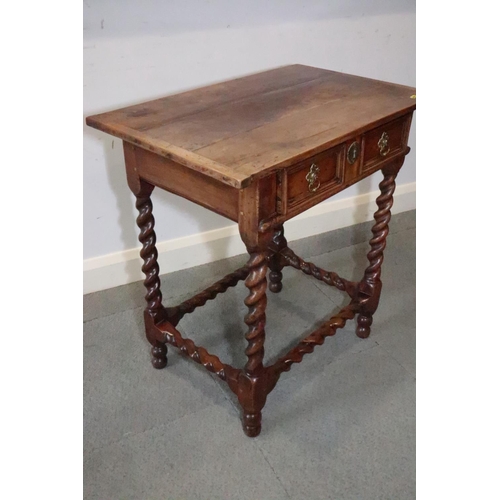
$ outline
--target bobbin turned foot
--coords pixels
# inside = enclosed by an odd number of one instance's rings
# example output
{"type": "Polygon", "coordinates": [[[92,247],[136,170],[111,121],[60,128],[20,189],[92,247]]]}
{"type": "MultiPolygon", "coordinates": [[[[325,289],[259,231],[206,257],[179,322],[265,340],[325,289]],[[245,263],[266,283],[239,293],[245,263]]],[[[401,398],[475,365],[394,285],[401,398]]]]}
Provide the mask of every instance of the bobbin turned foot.
{"type": "Polygon", "coordinates": [[[151,348],[151,353],[152,357],[151,360],[152,364],[155,369],[161,369],[167,366],[167,353],[168,351],[166,345],[158,343],[159,344],[151,348]]]}
{"type": "Polygon", "coordinates": [[[259,435],[261,431],[261,423],[262,415],[261,411],[253,413],[247,413],[243,410],[243,416],[242,421],[244,433],[249,437],[255,437],[259,435]]]}
{"type": "Polygon", "coordinates": [[[283,287],[282,282],[282,278],[283,276],[281,271],[271,271],[269,274],[269,290],[274,293],[279,293],[282,289],[283,287]]]}
{"type": "Polygon", "coordinates": [[[359,314],[357,318],[357,323],[356,334],[359,338],[366,339],[370,334],[371,328],[370,328],[374,318],[370,315],[365,315],[359,314]]]}

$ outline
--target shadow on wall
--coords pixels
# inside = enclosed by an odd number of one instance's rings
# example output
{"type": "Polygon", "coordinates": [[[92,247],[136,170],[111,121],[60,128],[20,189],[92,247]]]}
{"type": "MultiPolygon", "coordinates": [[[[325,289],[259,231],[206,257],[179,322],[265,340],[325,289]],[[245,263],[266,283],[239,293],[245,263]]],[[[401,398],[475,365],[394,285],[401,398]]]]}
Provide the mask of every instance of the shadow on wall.
{"type": "MultiPolygon", "coordinates": [[[[134,198],[128,186],[126,177],[123,153],[122,141],[120,139],[107,135],[103,140],[101,137],[104,150],[103,154],[108,182],[111,189],[115,197],[119,216],[117,222],[120,229],[120,235],[124,245],[123,248],[134,248],[139,245],[138,238],[138,230],[136,230],[135,221],[137,214],[135,206],[134,198]]],[[[127,275],[132,276],[137,272],[135,261],[125,261],[126,271],[127,275]]],[[[91,129],[85,132],[92,136],[102,136],[102,132],[91,129]]]]}
{"type": "Polygon", "coordinates": [[[243,3],[232,0],[181,0],[138,2],[127,0],[118,3],[114,0],[84,0],[83,11],[85,36],[98,37],[125,36],[160,34],[173,34],[199,30],[222,29],[276,24],[277,20],[281,23],[316,21],[331,18],[357,18],[367,16],[415,12],[415,0],[307,0],[291,0],[276,2],[265,0],[255,0],[243,3]]]}
{"type": "MultiPolygon", "coordinates": [[[[119,215],[116,222],[120,230],[120,238],[123,243],[122,248],[130,250],[141,246],[138,238],[139,230],[135,223],[138,213],[135,207],[135,198],[128,187],[124,159],[122,140],[89,127],[85,126],[84,135],[100,142],[103,148],[104,166],[109,186],[114,196],[119,215]]],[[[207,218],[208,210],[189,201],[166,191],[157,188],[152,192],[153,213],[156,218],[155,230],[158,242],[171,239],[168,233],[171,220],[164,220],[165,212],[182,213],[183,218],[188,218],[197,224],[199,234],[214,229],[213,221],[207,218]],[[205,217],[200,217],[200,211],[204,212],[205,217]]],[[[137,276],[137,260],[125,261],[126,273],[130,276],[137,276]]],[[[217,255],[218,259],[229,256],[229,249],[218,248],[217,255]]],[[[235,223],[213,213],[213,217],[227,221],[227,226],[235,223]]]]}

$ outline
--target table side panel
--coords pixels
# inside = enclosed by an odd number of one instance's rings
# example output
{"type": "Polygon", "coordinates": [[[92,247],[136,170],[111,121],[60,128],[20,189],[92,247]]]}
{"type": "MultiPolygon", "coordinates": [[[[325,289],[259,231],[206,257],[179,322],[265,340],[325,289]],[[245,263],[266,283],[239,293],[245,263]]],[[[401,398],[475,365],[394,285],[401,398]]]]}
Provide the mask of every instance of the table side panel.
{"type": "Polygon", "coordinates": [[[173,161],[124,141],[124,148],[126,152],[126,157],[132,153],[135,159],[135,166],[139,177],[152,184],[189,200],[228,218],[233,221],[238,221],[238,189],[223,183],[213,178],[188,168],[173,161]]]}

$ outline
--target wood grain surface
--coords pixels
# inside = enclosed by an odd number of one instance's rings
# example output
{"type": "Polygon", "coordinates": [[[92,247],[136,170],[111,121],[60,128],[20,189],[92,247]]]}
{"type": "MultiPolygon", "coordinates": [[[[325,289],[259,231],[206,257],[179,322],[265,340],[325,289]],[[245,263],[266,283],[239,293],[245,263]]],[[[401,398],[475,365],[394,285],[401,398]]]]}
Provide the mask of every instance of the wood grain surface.
{"type": "Polygon", "coordinates": [[[349,136],[362,133],[378,125],[415,110],[414,88],[301,65],[290,65],[117,110],[88,117],[87,124],[236,188],[247,186],[252,179],[262,177],[280,168],[288,166],[342,142],[349,136]]]}

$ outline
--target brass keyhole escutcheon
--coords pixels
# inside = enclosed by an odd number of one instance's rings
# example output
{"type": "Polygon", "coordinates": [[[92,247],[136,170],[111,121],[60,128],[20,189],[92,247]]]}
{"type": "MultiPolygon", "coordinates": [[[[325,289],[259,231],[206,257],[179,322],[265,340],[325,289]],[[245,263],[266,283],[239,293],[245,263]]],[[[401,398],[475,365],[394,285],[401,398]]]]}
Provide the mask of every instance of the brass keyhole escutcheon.
{"type": "Polygon", "coordinates": [[[353,142],[350,146],[347,153],[347,159],[349,163],[349,164],[353,164],[359,157],[360,153],[360,146],[358,142],[353,142]]]}
{"type": "Polygon", "coordinates": [[[389,136],[387,132],[383,132],[378,142],[378,145],[379,151],[382,156],[386,156],[390,151],[390,147],[388,146],[389,136]]]}
{"type": "Polygon", "coordinates": [[[321,183],[318,177],[319,175],[320,169],[317,165],[313,163],[310,168],[310,169],[305,178],[308,183],[308,188],[310,192],[316,192],[319,188],[321,184],[321,183]]]}

